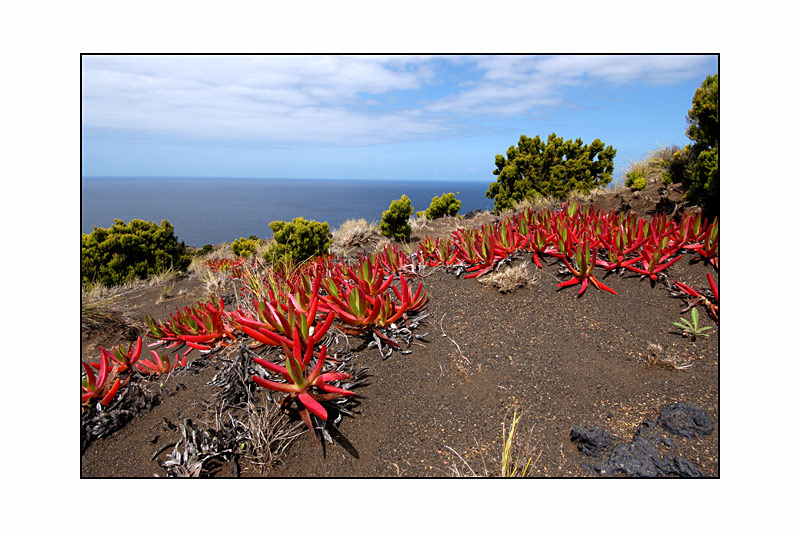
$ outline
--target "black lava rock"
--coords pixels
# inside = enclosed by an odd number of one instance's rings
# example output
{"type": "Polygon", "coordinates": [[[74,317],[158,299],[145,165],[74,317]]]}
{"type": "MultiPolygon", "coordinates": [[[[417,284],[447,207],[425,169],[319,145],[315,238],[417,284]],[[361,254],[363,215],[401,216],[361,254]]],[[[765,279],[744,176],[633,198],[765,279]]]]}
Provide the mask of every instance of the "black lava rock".
{"type": "Polygon", "coordinates": [[[613,445],[614,441],[618,438],[599,426],[584,427],[576,426],[571,431],[570,436],[570,440],[575,443],[579,451],[589,456],[598,456],[606,449],[613,445]]]}
{"type": "Polygon", "coordinates": [[[662,408],[658,421],[663,428],[674,434],[692,439],[712,434],[713,428],[713,423],[705,411],[696,405],[677,402],[662,408]]]}
{"type": "Polygon", "coordinates": [[[701,407],[680,402],[663,407],[658,420],[647,419],[640,424],[632,440],[626,443],[614,443],[619,439],[600,426],[592,426],[588,427],[576,426],[571,430],[570,439],[584,455],[600,458],[595,464],[582,465],[587,471],[595,475],[604,476],[624,475],[628,477],[703,477],[702,473],[694,464],[680,456],[663,454],[657,446],[662,446],[665,451],[677,446],[663,431],[689,438],[697,438],[710,434],[713,430],[713,423],[701,407]]]}

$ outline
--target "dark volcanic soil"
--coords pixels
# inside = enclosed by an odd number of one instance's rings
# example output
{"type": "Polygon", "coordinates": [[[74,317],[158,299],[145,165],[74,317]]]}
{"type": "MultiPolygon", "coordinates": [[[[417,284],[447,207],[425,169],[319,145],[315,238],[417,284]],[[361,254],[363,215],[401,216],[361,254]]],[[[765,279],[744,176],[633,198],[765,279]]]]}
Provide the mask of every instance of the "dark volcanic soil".
{"type": "MultiPolygon", "coordinates": [[[[584,466],[598,461],[579,452],[569,436],[574,426],[602,426],[625,442],[630,441],[641,422],[658,418],[661,409],[680,400],[706,410],[715,428],[710,435],[694,439],[670,435],[674,447],[662,452],[688,459],[707,477],[719,477],[719,328],[702,312],[701,325],[713,325],[709,336],[692,341],[680,335],[672,323],[680,319],[681,301],[670,296],[663,285],[629,274],[611,274],[602,281],[618,292],[616,296],[590,286],[579,299],[577,286],[558,290],[558,264],[551,258],[542,270],[530,264],[530,254],[521,254],[513,264],[526,263],[533,282],[507,295],[474,280],[458,278],[441,270],[427,269],[422,280],[429,297],[428,316],[415,333],[426,338],[412,342],[410,355],[394,352],[386,359],[357,339],[350,339],[356,368],[369,368],[367,385],[359,389],[357,413],[330,431],[334,442],[317,445],[306,430],[283,455],[281,463],[262,471],[243,458],[238,461],[241,476],[304,477],[449,477],[457,474],[499,475],[504,423],[507,430],[513,410],[522,415],[515,442],[529,445],[534,459],[528,474],[537,477],[570,477],[594,475],[584,466]],[[682,371],[649,361],[649,344],[661,345],[664,356],[690,366],[682,371]]],[[[200,425],[212,416],[202,407],[213,400],[215,387],[207,385],[227,357],[222,353],[212,365],[198,371],[184,369],[152,383],[150,388],[160,392],[160,405],[138,415],[122,429],[91,444],[81,458],[81,477],[148,477],[167,475],[154,455],[180,435],[166,423],[189,418],[200,425]]],[[[198,280],[177,281],[170,300],[155,304],[160,288],[146,288],[123,297],[117,302],[142,320],[147,311],[162,319],[173,309],[202,299],[205,290],[198,280]]],[[[706,265],[691,262],[688,254],[667,271],[671,278],[695,286],[705,286],[706,265]]],[[[93,337],[82,342],[83,358],[95,355],[97,344],[109,347],[119,340],[93,337]]],[[[229,476],[236,472],[230,464],[221,464],[206,475],[229,476]]],[[[427,230],[449,234],[445,221],[427,230]]]]}

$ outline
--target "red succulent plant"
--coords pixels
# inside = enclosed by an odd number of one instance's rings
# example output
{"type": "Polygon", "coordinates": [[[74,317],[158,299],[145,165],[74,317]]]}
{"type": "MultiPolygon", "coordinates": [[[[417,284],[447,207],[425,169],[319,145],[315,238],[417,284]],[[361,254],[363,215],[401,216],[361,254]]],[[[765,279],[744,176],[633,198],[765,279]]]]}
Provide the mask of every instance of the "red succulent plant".
{"type": "Polygon", "coordinates": [[[327,346],[321,345],[315,365],[311,368],[311,361],[315,354],[314,343],[309,342],[303,355],[299,338],[299,330],[294,328],[292,348],[285,342],[282,346],[285,354],[284,367],[260,358],[253,358],[257,364],[270,371],[281,376],[286,382],[280,382],[263,378],[259,376],[253,376],[254,382],[267,389],[288,394],[281,402],[281,407],[285,409],[292,404],[296,406],[299,414],[306,425],[313,433],[314,429],[309,415],[309,411],[322,420],[327,420],[328,414],[320,402],[344,396],[354,396],[354,392],[331,385],[330,381],[339,381],[351,378],[350,374],[338,372],[323,372],[327,353],[327,346]],[[321,394],[311,388],[321,390],[321,394]]]}

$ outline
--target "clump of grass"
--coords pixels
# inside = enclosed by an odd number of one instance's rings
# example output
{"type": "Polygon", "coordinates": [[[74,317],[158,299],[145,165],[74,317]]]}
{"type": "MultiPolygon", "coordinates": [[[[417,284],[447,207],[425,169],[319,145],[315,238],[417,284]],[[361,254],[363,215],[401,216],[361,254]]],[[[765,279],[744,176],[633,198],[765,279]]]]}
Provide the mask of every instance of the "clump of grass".
{"type": "Polygon", "coordinates": [[[535,464],[534,457],[535,448],[532,444],[530,439],[524,441],[520,443],[519,439],[515,440],[515,435],[519,421],[521,417],[515,408],[511,423],[507,433],[506,432],[506,420],[503,421],[503,452],[501,462],[501,477],[526,477],[531,464],[535,464]]]}
{"type": "MultiPolygon", "coordinates": [[[[129,313],[122,310],[114,303],[111,297],[103,299],[98,295],[105,291],[94,289],[90,289],[82,292],[81,297],[81,332],[83,336],[88,337],[95,335],[100,335],[109,337],[114,336],[118,339],[134,340],[143,333],[143,329],[138,326],[139,321],[129,313]]],[[[114,292],[107,289],[105,292],[114,292]]]]}
{"type": "MultiPolygon", "coordinates": [[[[565,200],[567,202],[581,202],[585,201],[589,199],[591,194],[577,189],[574,189],[567,192],[565,200]]],[[[558,202],[557,205],[558,206],[565,202],[558,202]]]]}
{"type": "Polygon", "coordinates": [[[280,463],[280,458],[292,442],[303,433],[305,425],[301,422],[292,422],[281,413],[279,406],[273,402],[267,401],[265,407],[259,408],[248,402],[247,407],[247,415],[243,422],[248,428],[246,439],[248,443],[247,452],[253,463],[260,466],[262,470],[280,463]]]}
{"type": "Polygon", "coordinates": [[[174,281],[180,278],[183,274],[172,267],[170,267],[152,276],[147,280],[147,284],[151,287],[165,285],[174,281]]]}
{"type": "Polygon", "coordinates": [[[675,152],[680,151],[680,147],[676,145],[662,147],[649,152],[643,161],[631,161],[624,172],[625,176],[635,175],[644,177],[647,184],[662,182],[663,174],[674,157],[675,152]]]}
{"type": "Polygon", "coordinates": [[[409,218],[409,224],[411,227],[413,232],[418,232],[423,229],[426,228],[430,220],[428,219],[424,210],[419,210],[421,211],[417,211],[415,218],[409,218]]]}
{"type": "Polygon", "coordinates": [[[591,190],[588,194],[588,199],[591,200],[595,199],[599,197],[605,196],[610,193],[613,193],[613,185],[609,187],[597,187],[591,190]]]}
{"type": "Polygon", "coordinates": [[[478,281],[495,288],[501,293],[507,293],[526,286],[529,284],[535,284],[539,280],[530,276],[524,263],[521,263],[516,266],[510,267],[504,269],[479,278],[478,281]]]}
{"type": "Polygon", "coordinates": [[[206,292],[209,296],[216,298],[226,293],[226,286],[233,284],[228,277],[222,272],[215,272],[207,268],[202,275],[202,280],[204,284],[206,292]]]}
{"type": "Polygon", "coordinates": [[[337,229],[332,234],[331,250],[340,253],[344,253],[355,248],[364,248],[369,245],[380,241],[387,240],[379,233],[378,223],[370,223],[362,218],[360,219],[351,219],[347,220],[337,229]]]}
{"type": "Polygon", "coordinates": [[[517,432],[519,422],[523,416],[514,409],[510,424],[506,430],[508,412],[504,418],[502,425],[503,446],[499,459],[490,460],[491,467],[487,465],[481,453],[483,472],[479,473],[459,454],[449,446],[445,446],[457,456],[466,468],[466,470],[461,469],[455,464],[451,466],[451,474],[457,477],[526,477],[541,455],[541,450],[536,456],[536,448],[532,438],[533,426],[526,439],[520,439],[517,432]]]}
{"type": "Polygon", "coordinates": [[[552,209],[561,205],[562,201],[554,197],[546,197],[539,195],[532,197],[526,197],[518,201],[512,201],[512,207],[503,214],[517,213],[527,209],[531,209],[534,211],[539,211],[548,209],[552,209]]]}
{"type": "Polygon", "coordinates": [[[669,369],[683,371],[692,366],[692,364],[679,362],[676,356],[672,355],[665,355],[663,347],[660,344],[648,343],[648,350],[647,363],[653,366],[662,366],[669,369]]]}

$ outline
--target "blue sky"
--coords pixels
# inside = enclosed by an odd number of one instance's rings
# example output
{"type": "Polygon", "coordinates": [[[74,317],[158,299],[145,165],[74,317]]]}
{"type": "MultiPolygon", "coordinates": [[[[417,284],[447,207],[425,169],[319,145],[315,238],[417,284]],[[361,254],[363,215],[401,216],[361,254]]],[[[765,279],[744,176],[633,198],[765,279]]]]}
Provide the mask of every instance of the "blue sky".
{"type": "Polygon", "coordinates": [[[428,56],[327,55],[301,56],[123,56],[82,56],[82,176],[158,176],[401,179],[441,179],[493,181],[494,156],[517,142],[521,134],[546,138],[552,131],[565,138],[599,139],[616,147],[615,176],[620,176],[631,161],[643,159],[649,151],[665,145],[686,145],[685,119],[694,91],[706,76],[717,72],[717,57],[704,55],[428,56]]]}

